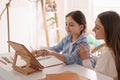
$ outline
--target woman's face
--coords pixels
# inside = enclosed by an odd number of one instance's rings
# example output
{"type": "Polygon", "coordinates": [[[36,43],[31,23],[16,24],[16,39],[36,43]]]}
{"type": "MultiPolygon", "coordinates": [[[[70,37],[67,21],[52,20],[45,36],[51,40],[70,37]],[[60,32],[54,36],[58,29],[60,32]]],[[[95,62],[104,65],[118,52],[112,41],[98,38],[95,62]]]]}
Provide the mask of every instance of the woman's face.
{"type": "Polygon", "coordinates": [[[70,17],[66,17],[66,27],[65,27],[67,34],[72,35],[74,35],[77,36],[75,35],[79,36],[81,32],[82,31],[84,26],[82,25],[80,25],[71,18],[73,17],[68,16],[70,17]]]}
{"type": "Polygon", "coordinates": [[[105,39],[105,35],[104,28],[99,18],[97,18],[95,22],[95,28],[94,26],[93,30],[95,33],[95,38],[98,39],[105,39]]]}

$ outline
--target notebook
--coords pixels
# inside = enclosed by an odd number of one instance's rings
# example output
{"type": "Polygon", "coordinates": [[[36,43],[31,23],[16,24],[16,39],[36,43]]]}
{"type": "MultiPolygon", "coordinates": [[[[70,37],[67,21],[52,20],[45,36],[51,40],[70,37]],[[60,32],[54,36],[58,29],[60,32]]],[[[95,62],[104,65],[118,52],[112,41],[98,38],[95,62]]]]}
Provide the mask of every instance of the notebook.
{"type": "Polygon", "coordinates": [[[54,56],[51,56],[41,57],[42,56],[35,58],[40,62],[41,66],[42,64],[45,68],[52,67],[64,64],[65,63],[54,56]]]}

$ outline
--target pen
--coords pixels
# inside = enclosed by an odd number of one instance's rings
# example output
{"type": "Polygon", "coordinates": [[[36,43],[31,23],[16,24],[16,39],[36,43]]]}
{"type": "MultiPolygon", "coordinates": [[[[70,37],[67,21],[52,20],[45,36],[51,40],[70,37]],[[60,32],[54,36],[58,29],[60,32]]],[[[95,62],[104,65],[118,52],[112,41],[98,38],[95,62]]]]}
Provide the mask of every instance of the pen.
{"type": "MultiPolygon", "coordinates": [[[[36,50],[34,49],[30,46],[30,47],[32,51],[32,52],[36,50]]],[[[32,54],[35,56],[36,56],[36,54],[32,54]]]]}
{"type": "Polygon", "coordinates": [[[8,64],[4,61],[0,59],[0,62],[6,65],[8,64]]]}

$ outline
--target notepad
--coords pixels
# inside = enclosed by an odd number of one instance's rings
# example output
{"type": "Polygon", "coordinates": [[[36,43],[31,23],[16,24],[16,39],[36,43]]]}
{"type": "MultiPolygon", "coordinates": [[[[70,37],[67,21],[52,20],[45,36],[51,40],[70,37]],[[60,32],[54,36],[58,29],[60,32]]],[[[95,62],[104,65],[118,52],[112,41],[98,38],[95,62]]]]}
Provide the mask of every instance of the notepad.
{"type": "Polygon", "coordinates": [[[63,62],[54,56],[51,56],[41,57],[42,56],[36,58],[40,63],[42,65],[46,68],[55,66],[63,64],[65,62],[63,62]]]}

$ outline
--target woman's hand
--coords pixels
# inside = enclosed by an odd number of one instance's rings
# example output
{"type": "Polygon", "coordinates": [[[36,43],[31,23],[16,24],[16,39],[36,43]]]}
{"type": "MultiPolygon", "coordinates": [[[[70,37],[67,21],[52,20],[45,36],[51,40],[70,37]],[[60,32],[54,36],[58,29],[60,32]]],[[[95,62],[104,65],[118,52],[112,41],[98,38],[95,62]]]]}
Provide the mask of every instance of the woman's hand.
{"type": "Polygon", "coordinates": [[[88,55],[87,51],[84,46],[80,44],[77,49],[78,54],[82,60],[84,60],[89,58],[88,55]]]}

